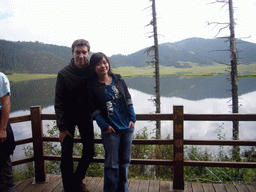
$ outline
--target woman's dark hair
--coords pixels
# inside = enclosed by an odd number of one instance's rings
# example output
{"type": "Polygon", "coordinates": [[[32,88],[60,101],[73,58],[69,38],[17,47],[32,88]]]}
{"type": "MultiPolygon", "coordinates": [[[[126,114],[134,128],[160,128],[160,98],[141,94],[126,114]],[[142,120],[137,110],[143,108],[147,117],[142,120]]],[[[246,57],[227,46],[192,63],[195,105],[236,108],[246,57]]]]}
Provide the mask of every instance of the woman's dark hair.
{"type": "Polygon", "coordinates": [[[108,58],[104,53],[100,52],[96,53],[95,53],[91,56],[90,60],[90,64],[89,64],[91,76],[97,76],[96,72],[95,71],[95,66],[104,58],[105,58],[109,65],[109,69],[108,74],[109,76],[112,72],[109,59],[108,58]]]}

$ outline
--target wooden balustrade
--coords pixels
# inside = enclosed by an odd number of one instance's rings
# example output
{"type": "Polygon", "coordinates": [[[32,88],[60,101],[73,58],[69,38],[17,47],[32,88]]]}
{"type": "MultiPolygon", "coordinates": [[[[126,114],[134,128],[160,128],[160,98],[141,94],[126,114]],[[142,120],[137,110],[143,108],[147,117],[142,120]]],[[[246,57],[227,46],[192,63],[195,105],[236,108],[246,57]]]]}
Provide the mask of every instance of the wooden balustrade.
{"type": "MultiPolygon", "coordinates": [[[[227,162],[205,161],[184,161],[184,145],[223,145],[256,146],[256,141],[226,140],[184,140],[184,121],[256,121],[256,114],[184,114],[183,110],[183,106],[173,106],[173,114],[137,114],[137,121],[154,121],[158,120],[163,121],[173,121],[173,139],[134,139],[132,144],[139,145],[173,145],[174,153],[173,159],[166,160],[156,159],[132,159],[130,163],[135,164],[158,165],[174,166],[173,189],[184,189],[184,179],[183,170],[184,166],[196,166],[219,167],[249,168],[256,168],[256,163],[250,162],[227,162]]],[[[45,160],[61,160],[60,156],[45,155],[44,152],[43,142],[58,142],[58,138],[50,137],[44,137],[42,123],[43,120],[55,120],[56,116],[53,114],[41,114],[41,106],[32,106],[30,110],[31,114],[23,116],[10,118],[10,123],[16,123],[28,121],[31,121],[32,129],[32,138],[28,138],[16,141],[16,145],[20,145],[33,142],[34,156],[32,157],[13,161],[13,166],[34,161],[35,169],[35,178],[36,182],[42,182],[46,180],[46,171],[45,160]]],[[[98,158],[94,157],[93,161],[99,163],[104,163],[104,158],[98,158]]],[[[74,142],[81,143],[81,139],[75,137],[74,142]]],[[[101,139],[95,139],[95,143],[102,143],[101,139]]],[[[74,161],[79,161],[80,157],[73,157],[74,161]]]]}

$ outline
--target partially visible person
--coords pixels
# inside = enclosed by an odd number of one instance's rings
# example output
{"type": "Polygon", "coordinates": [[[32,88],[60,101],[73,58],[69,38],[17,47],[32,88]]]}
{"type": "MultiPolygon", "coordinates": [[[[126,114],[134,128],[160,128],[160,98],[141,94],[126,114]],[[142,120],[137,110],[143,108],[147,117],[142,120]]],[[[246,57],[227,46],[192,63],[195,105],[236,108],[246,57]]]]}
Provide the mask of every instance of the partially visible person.
{"type": "Polygon", "coordinates": [[[12,169],[12,165],[11,161],[10,156],[13,152],[15,148],[15,142],[13,132],[9,122],[9,117],[11,105],[10,100],[10,96],[11,94],[9,81],[5,74],[4,74],[0,72],[0,191],[7,192],[13,192],[14,190],[14,183],[12,169]]]}
{"type": "Polygon", "coordinates": [[[90,53],[90,47],[89,42],[83,39],[78,39],[73,42],[72,47],[72,57],[71,62],[58,73],[56,85],[55,102],[55,109],[57,120],[57,125],[60,131],[59,138],[62,147],[61,160],[61,167],[63,186],[65,192],[77,192],[81,191],[90,192],[82,182],[85,177],[87,169],[93,159],[94,153],[94,133],[92,120],[89,111],[89,105],[87,97],[86,80],[88,73],[88,60],[90,53]],[[81,158],[75,171],[72,158],[73,152],[73,139],[76,125],[78,127],[82,142],[83,149],[81,158]]]}
{"type": "Polygon", "coordinates": [[[136,117],[134,110],[130,93],[124,80],[120,75],[112,73],[109,58],[104,54],[99,52],[92,55],[90,59],[90,72],[91,78],[88,82],[88,90],[89,98],[92,108],[92,116],[96,121],[101,130],[101,134],[105,152],[104,181],[104,192],[129,192],[127,184],[128,170],[131,157],[132,141],[136,117]]]}

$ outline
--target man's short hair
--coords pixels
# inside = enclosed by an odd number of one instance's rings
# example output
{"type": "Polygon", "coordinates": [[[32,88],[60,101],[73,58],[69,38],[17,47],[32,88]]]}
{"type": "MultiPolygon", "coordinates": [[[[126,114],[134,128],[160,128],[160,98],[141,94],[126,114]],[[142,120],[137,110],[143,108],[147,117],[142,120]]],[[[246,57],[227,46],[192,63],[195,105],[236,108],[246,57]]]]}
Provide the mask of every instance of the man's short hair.
{"type": "Polygon", "coordinates": [[[72,52],[74,52],[75,47],[78,46],[85,46],[89,49],[87,50],[90,51],[90,45],[88,41],[83,39],[77,39],[79,40],[75,40],[73,43],[71,49],[72,47],[72,52]]]}

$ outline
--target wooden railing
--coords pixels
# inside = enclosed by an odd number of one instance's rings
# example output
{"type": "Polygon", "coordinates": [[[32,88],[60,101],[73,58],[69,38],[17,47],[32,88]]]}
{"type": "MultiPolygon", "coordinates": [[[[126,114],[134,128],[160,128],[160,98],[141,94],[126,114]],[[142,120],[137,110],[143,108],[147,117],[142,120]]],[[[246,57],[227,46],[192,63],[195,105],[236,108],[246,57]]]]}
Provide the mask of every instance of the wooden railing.
{"type": "MultiPolygon", "coordinates": [[[[138,121],[173,121],[173,139],[134,139],[132,144],[139,145],[173,145],[174,153],[173,159],[166,160],[156,159],[132,159],[130,163],[134,164],[161,165],[173,166],[174,168],[173,189],[184,189],[184,179],[183,170],[184,166],[196,166],[219,167],[248,168],[256,168],[256,163],[250,162],[227,162],[205,161],[184,161],[184,145],[211,145],[252,146],[256,146],[256,141],[228,140],[184,140],[184,121],[256,121],[256,114],[184,114],[183,110],[183,106],[173,106],[173,114],[137,114],[136,116],[138,121]]],[[[31,114],[23,116],[10,118],[10,123],[16,123],[20,122],[31,121],[32,129],[32,138],[29,138],[16,141],[17,146],[28,143],[33,143],[34,155],[33,157],[13,161],[13,166],[34,161],[35,171],[35,178],[36,182],[42,182],[46,180],[46,171],[45,160],[61,160],[60,156],[45,155],[43,143],[47,141],[58,142],[58,138],[52,137],[43,137],[43,131],[42,120],[55,120],[56,116],[53,114],[42,114],[40,106],[34,106],[30,108],[31,114]]],[[[104,163],[104,158],[98,158],[94,157],[93,162],[104,163]]],[[[81,139],[75,137],[74,142],[81,142],[81,139]]],[[[102,143],[101,139],[95,139],[95,143],[102,143]]],[[[74,161],[79,161],[80,157],[73,157],[74,161]]]]}

